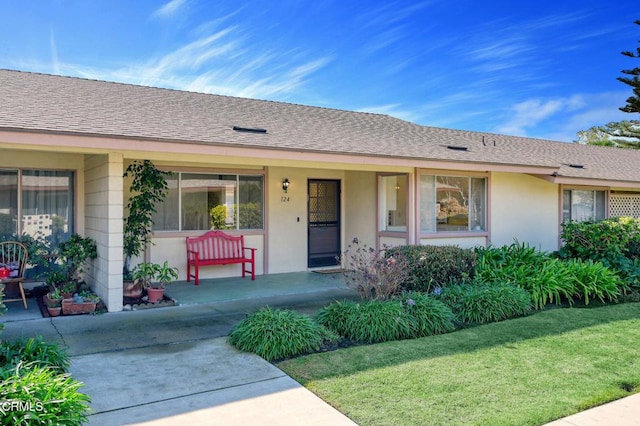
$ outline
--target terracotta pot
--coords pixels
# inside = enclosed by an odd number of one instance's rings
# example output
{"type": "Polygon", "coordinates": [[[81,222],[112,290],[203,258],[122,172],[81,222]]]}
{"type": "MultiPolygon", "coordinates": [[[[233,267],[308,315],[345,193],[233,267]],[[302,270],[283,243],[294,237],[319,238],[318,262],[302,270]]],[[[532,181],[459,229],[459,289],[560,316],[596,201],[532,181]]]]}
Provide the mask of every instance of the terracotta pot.
{"type": "Polygon", "coordinates": [[[90,313],[94,312],[96,308],[97,302],[90,302],[76,303],[71,299],[64,299],[62,302],[62,313],[65,315],[70,315],[90,313]]]}
{"type": "Polygon", "coordinates": [[[123,282],[123,296],[130,298],[138,299],[141,297],[143,290],[141,285],[137,284],[134,281],[128,280],[123,282]]]}
{"type": "Polygon", "coordinates": [[[163,299],[164,293],[165,288],[157,288],[149,287],[148,289],[147,287],[148,302],[151,303],[155,303],[163,299]]]}
{"type": "Polygon", "coordinates": [[[47,307],[48,312],[50,317],[55,317],[60,315],[61,313],[62,308],[61,306],[59,307],[47,307]]]}
{"type": "Polygon", "coordinates": [[[59,299],[55,300],[50,298],[49,293],[48,293],[43,296],[43,303],[44,301],[46,307],[48,308],[50,307],[57,308],[61,307],[61,300],[63,299],[59,299]]]}

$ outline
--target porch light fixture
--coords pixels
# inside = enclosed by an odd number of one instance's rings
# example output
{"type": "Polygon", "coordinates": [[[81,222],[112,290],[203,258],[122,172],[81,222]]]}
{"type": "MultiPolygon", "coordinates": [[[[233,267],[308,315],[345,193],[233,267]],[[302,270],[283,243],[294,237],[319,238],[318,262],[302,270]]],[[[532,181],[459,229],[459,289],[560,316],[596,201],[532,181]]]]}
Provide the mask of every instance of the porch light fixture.
{"type": "Polygon", "coordinates": [[[290,180],[289,182],[288,178],[285,178],[282,182],[282,188],[285,193],[287,193],[290,184],[290,180]]]}

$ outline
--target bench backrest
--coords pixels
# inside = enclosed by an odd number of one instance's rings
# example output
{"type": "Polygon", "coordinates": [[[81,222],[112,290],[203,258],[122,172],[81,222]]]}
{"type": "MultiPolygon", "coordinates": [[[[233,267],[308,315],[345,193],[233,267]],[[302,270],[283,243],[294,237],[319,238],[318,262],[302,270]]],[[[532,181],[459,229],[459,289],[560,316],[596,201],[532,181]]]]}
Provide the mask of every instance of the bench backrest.
{"type": "Polygon", "coordinates": [[[187,252],[192,251],[198,252],[200,260],[209,259],[225,259],[240,258],[244,257],[244,236],[232,236],[218,230],[212,230],[199,237],[186,237],[187,252]]]}

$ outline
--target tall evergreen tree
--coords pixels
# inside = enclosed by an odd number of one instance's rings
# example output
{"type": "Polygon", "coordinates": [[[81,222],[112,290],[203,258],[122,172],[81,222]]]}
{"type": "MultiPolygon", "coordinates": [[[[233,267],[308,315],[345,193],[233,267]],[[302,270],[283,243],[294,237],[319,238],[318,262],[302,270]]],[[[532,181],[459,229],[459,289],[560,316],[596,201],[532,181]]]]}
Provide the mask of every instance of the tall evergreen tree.
{"type": "MultiPolygon", "coordinates": [[[[621,72],[631,77],[618,77],[617,79],[633,88],[633,95],[626,100],[627,105],[620,108],[621,111],[629,113],[640,113],[640,67],[636,67],[632,69],[622,70],[621,72]]],[[[635,53],[631,51],[623,51],[622,54],[629,57],[640,59],[640,47],[637,47],[635,53]]],[[[640,20],[636,20],[634,24],[640,25],[640,20]]]]}
{"type": "Polygon", "coordinates": [[[612,122],[602,126],[595,126],[587,130],[577,131],[578,139],[573,142],[591,145],[609,146],[623,148],[640,149],[640,120],[624,120],[620,122],[612,122]]]}
{"type": "MultiPolygon", "coordinates": [[[[578,139],[573,142],[592,145],[610,146],[623,148],[640,149],[640,120],[635,120],[624,120],[620,122],[612,122],[602,126],[594,126],[587,130],[582,130],[578,132],[578,139]]],[[[626,106],[618,108],[622,111],[629,113],[640,113],[640,67],[620,71],[627,76],[617,77],[618,80],[632,87],[633,95],[626,100],[626,106]]],[[[640,59],[640,47],[637,47],[635,53],[631,51],[626,51],[620,52],[625,56],[633,58],[640,59]]],[[[633,22],[640,26],[640,19],[633,22]]]]}

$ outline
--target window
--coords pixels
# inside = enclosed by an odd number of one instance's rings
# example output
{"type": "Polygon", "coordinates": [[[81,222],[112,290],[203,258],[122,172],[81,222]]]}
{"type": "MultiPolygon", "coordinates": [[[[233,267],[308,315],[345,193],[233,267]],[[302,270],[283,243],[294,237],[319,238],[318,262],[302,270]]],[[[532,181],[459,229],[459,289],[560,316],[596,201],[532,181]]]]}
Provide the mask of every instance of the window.
{"type": "Polygon", "coordinates": [[[380,216],[381,220],[380,227],[381,231],[407,232],[407,207],[408,179],[408,175],[394,175],[392,176],[380,176],[380,192],[381,212],[380,216]]]}
{"type": "Polygon", "coordinates": [[[605,191],[589,190],[575,190],[565,189],[563,192],[563,222],[572,221],[587,221],[604,219],[606,216],[606,195],[605,191]]]}
{"type": "Polygon", "coordinates": [[[420,175],[420,229],[422,233],[484,231],[486,227],[486,178],[481,178],[461,176],[450,176],[420,175]]]}
{"type": "Polygon", "coordinates": [[[53,246],[67,239],[74,231],[74,173],[69,171],[28,170],[1,170],[0,175],[0,235],[7,236],[18,234],[28,234],[35,237],[40,236],[47,238],[53,246]]]}
{"type": "Polygon", "coordinates": [[[263,196],[264,192],[263,183],[263,176],[249,176],[230,174],[213,174],[180,172],[168,178],[169,192],[164,202],[157,207],[157,212],[154,216],[154,231],[161,231],[225,229],[263,229],[263,196]]]}

